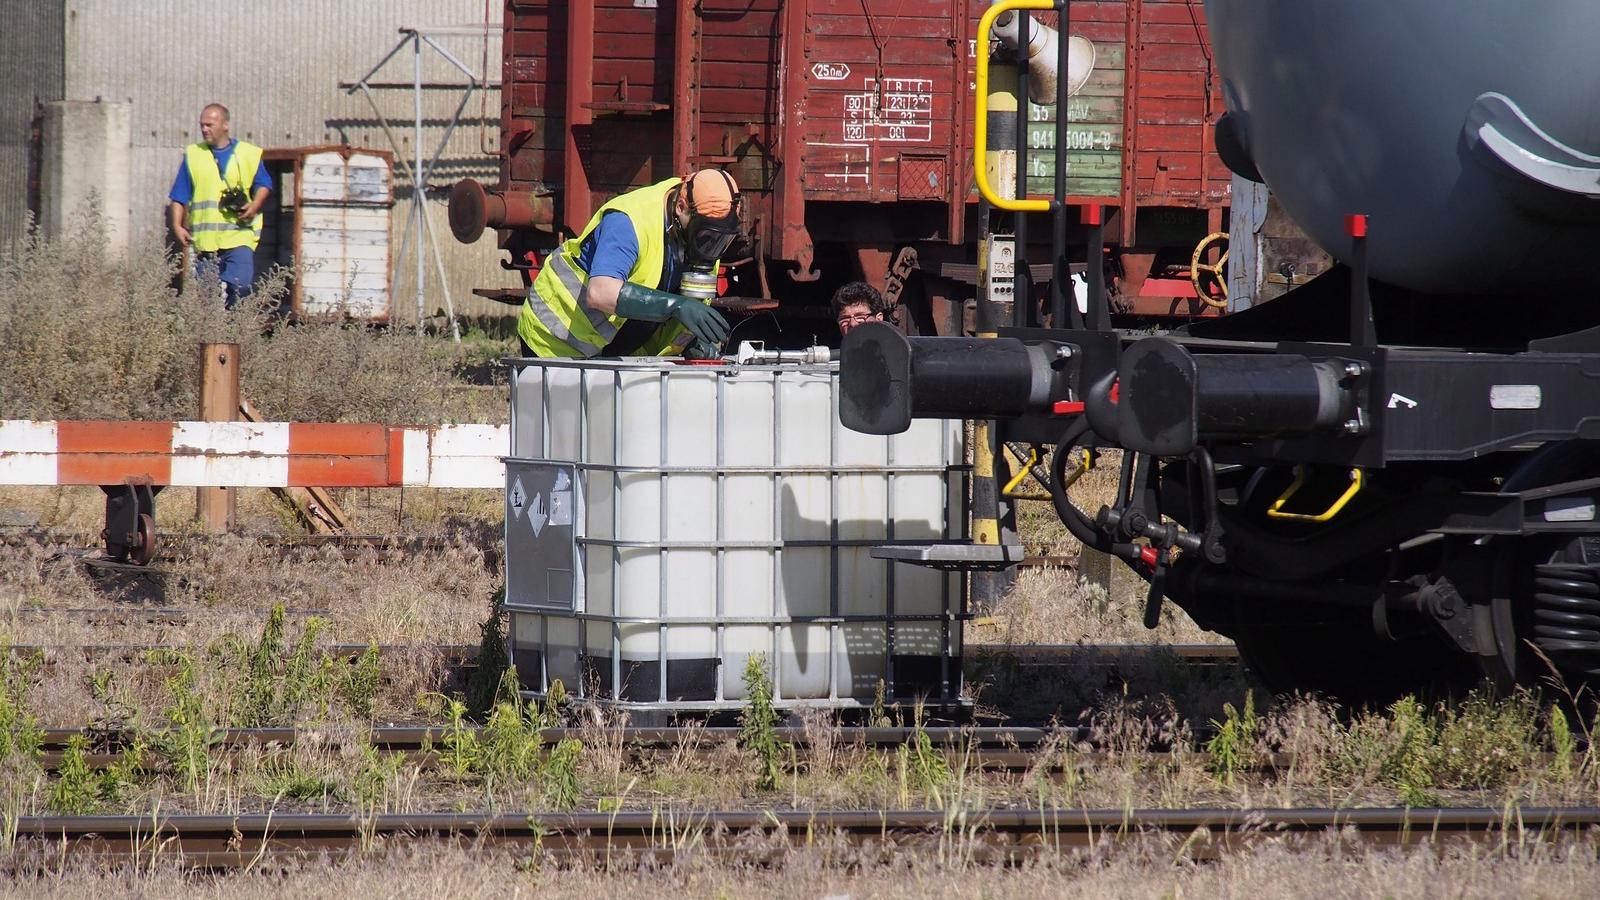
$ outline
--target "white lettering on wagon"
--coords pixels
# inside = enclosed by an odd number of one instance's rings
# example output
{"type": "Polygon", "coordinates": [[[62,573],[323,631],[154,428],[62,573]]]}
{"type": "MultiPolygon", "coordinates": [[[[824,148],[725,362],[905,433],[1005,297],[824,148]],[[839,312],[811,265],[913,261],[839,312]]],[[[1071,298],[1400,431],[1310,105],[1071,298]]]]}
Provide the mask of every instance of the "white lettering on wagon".
{"type": "Polygon", "coordinates": [[[915,78],[884,78],[881,91],[876,78],[867,76],[863,81],[863,92],[844,95],[843,140],[848,143],[895,142],[929,143],[933,140],[933,83],[931,79],[915,78]]]}
{"type": "Polygon", "coordinates": [[[811,68],[811,74],[819,80],[830,81],[842,81],[849,77],[851,70],[847,64],[837,63],[817,62],[811,68]]]}

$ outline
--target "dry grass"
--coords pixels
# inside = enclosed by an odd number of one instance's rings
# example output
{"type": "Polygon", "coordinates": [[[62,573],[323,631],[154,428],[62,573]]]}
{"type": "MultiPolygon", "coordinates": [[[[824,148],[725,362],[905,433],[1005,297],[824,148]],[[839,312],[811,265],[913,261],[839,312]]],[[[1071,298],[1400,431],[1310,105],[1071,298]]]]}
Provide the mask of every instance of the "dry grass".
{"type": "Polygon", "coordinates": [[[133,248],[125,262],[100,255],[102,223],[91,211],[79,217],[62,237],[51,239],[34,238],[0,260],[0,411],[0,418],[45,419],[192,419],[197,413],[199,342],[235,342],[241,345],[241,390],[268,418],[304,421],[369,421],[403,424],[503,420],[505,401],[491,402],[480,392],[463,389],[451,374],[456,352],[449,344],[412,334],[329,323],[285,324],[271,309],[284,295],[283,272],[267,273],[255,297],[266,306],[225,312],[217,297],[217,281],[188,279],[181,290],[174,289],[179,264],[152,241],[133,248]]]}
{"type": "Polygon", "coordinates": [[[1142,621],[1147,584],[1119,561],[1112,561],[1112,591],[1083,579],[1075,569],[1049,568],[1021,570],[1013,587],[999,602],[996,610],[970,627],[968,640],[972,643],[1033,644],[1128,643],[1151,644],[1226,643],[1223,637],[1199,628],[1176,604],[1164,603],[1159,625],[1153,632],[1144,628],[1142,621]]]}
{"type": "MultiPolygon", "coordinates": [[[[859,897],[892,898],[1139,898],[1222,897],[1422,898],[1581,897],[1600,893],[1600,863],[1587,845],[1439,849],[1428,846],[1407,851],[1353,849],[1314,839],[1296,847],[1271,841],[1202,865],[1188,862],[1184,851],[1156,842],[1130,848],[1046,854],[1033,863],[1008,867],[975,863],[931,846],[894,848],[892,852],[863,851],[820,836],[805,848],[779,853],[774,863],[757,863],[752,855],[727,858],[690,850],[665,866],[616,857],[576,866],[550,864],[536,855],[435,844],[395,844],[347,860],[263,865],[241,873],[202,876],[184,870],[170,854],[138,865],[101,868],[79,858],[64,862],[44,852],[20,852],[13,858],[8,881],[0,882],[0,896],[65,898],[225,896],[271,900],[287,896],[354,898],[408,894],[427,897],[490,898],[529,896],[583,900],[599,896],[768,897],[784,900],[859,897]]],[[[749,850],[771,851],[767,843],[756,840],[749,850]]]]}
{"type": "MultiPolygon", "coordinates": [[[[30,543],[0,547],[0,645],[49,647],[48,666],[40,674],[35,698],[47,724],[73,726],[104,716],[104,704],[92,691],[92,676],[112,678],[127,693],[122,702],[133,712],[151,715],[163,708],[165,671],[140,659],[122,659],[70,649],[95,646],[160,645],[183,647],[199,659],[230,639],[254,639],[262,630],[274,605],[288,606],[291,633],[297,634],[313,615],[327,622],[314,641],[317,648],[333,644],[427,645],[476,643],[485,600],[498,589],[500,577],[485,566],[484,551],[466,542],[414,553],[357,551],[350,560],[331,547],[285,554],[248,538],[220,536],[162,564],[162,574],[96,573],[53,547],[30,543]],[[140,618],[139,609],[151,605],[187,613],[177,621],[140,618]],[[111,610],[90,616],[64,610],[111,610]]],[[[437,653],[420,651],[417,660],[387,659],[383,714],[395,718],[414,718],[417,691],[436,689],[441,672],[437,653]]]]}

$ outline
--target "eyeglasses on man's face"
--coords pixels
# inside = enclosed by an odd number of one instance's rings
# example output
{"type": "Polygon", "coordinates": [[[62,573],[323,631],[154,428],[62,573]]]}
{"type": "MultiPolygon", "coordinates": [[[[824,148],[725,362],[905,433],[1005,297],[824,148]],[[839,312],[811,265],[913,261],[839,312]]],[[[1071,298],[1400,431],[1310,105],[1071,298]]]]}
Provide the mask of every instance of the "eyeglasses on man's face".
{"type": "Polygon", "coordinates": [[[871,321],[881,321],[883,317],[881,313],[869,312],[870,313],[841,314],[838,319],[839,325],[856,325],[871,321]]]}

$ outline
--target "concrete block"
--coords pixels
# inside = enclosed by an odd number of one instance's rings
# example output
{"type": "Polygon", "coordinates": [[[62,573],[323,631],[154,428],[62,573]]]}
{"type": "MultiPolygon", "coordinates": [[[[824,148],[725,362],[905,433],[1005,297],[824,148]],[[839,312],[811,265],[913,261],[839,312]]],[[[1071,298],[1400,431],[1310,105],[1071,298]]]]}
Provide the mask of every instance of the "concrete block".
{"type": "Polygon", "coordinates": [[[101,250],[121,256],[128,248],[132,226],[131,102],[63,100],[46,103],[42,140],[42,155],[40,228],[47,237],[61,236],[75,217],[86,212],[91,201],[96,202],[105,220],[106,234],[101,250]]]}

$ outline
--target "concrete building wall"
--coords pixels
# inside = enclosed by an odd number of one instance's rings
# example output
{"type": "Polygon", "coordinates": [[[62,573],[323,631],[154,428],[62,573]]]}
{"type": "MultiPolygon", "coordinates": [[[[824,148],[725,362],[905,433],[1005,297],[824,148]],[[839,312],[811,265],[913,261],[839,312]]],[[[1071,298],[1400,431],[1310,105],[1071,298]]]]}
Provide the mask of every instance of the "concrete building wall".
{"type": "MultiPolygon", "coordinates": [[[[359,93],[338,86],[361,78],[401,41],[400,28],[441,29],[432,40],[475,73],[488,58],[488,80],[499,82],[501,2],[492,3],[490,28],[485,38],[483,0],[278,0],[221,7],[203,0],[64,0],[64,88],[69,100],[102,97],[131,102],[131,206],[135,239],[154,239],[165,233],[166,197],[186,143],[198,140],[198,116],[205,103],[218,102],[230,107],[234,135],[271,148],[336,143],[391,150],[407,160],[415,158],[413,90],[375,88],[376,109],[359,93]],[[380,120],[388,120],[393,145],[380,120]]],[[[510,313],[511,307],[470,297],[472,287],[510,287],[519,281],[500,268],[492,234],[468,247],[450,238],[444,205],[450,184],[463,177],[495,180],[499,98],[494,90],[472,97],[428,184],[427,206],[458,313],[510,313]]],[[[424,90],[422,147],[433,154],[463,93],[459,87],[424,90]]],[[[415,318],[414,265],[398,258],[394,309],[400,322],[415,318]]],[[[427,83],[461,86],[467,78],[438,52],[424,46],[422,78],[427,83]]],[[[413,189],[404,166],[397,164],[393,240],[398,250],[410,212],[413,189]]],[[[410,47],[399,51],[370,81],[409,84],[414,77],[410,47]]],[[[425,281],[428,312],[445,307],[430,256],[425,281]]]]}
{"type": "Polygon", "coordinates": [[[0,81],[0,251],[25,235],[30,196],[30,176],[37,176],[36,161],[30,153],[36,103],[56,101],[64,98],[63,0],[0,0],[0,81]]]}

